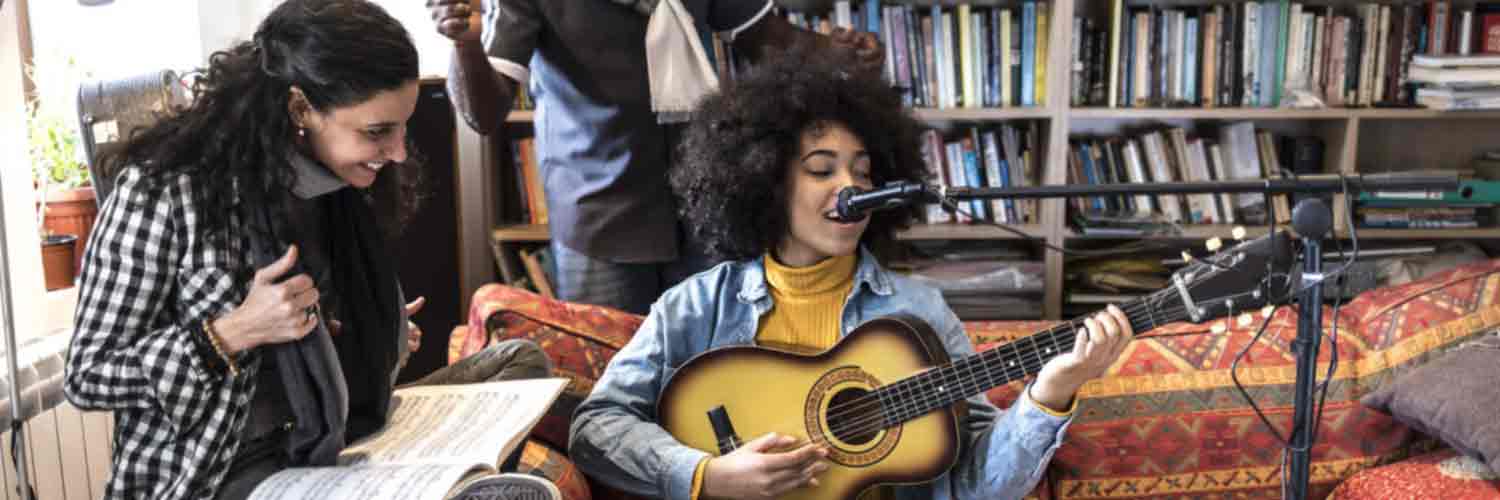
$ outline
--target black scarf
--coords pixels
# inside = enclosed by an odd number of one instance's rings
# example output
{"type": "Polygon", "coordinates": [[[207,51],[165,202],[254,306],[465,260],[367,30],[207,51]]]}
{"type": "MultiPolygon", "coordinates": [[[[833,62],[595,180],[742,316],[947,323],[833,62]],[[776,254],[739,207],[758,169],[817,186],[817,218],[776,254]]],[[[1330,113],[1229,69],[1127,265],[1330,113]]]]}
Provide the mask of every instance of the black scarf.
{"type": "MultiPolygon", "coordinates": [[[[397,274],[385,240],[369,206],[355,188],[346,187],[310,201],[318,205],[327,239],[328,264],[339,310],[331,312],[344,323],[340,336],[332,337],[326,327],[327,311],[313,331],[299,341],[267,346],[263,352],[274,357],[295,423],[285,448],[291,466],[333,465],[344,446],[383,427],[393,389],[390,374],[396,369],[402,308],[397,274]]],[[[252,244],[257,268],[264,267],[285,254],[291,233],[280,218],[272,216],[269,204],[261,203],[254,219],[257,230],[252,244]]],[[[301,259],[286,277],[304,273],[318,277],[324,269],[310,269],[310,263],[301,259]]]]}

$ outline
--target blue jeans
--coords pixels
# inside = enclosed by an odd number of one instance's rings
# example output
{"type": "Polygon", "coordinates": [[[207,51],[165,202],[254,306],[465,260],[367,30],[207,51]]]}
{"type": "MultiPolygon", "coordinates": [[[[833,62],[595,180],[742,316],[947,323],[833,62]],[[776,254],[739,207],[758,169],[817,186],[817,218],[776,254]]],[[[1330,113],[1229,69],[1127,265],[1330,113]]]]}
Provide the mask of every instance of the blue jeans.
{"type": "Polygon", "coordinates": [[[640,315],[646,315],[652,303],[665,291],[688,277],[710,267],[711,261],[701,252],[688,249],[693,245],[681,244],[682,254],[678,260],[658,263],[619,263],[593,258],[553,240],[551,247],[556,268],[555,292],[561,300],[609,307],[640,315]]]}

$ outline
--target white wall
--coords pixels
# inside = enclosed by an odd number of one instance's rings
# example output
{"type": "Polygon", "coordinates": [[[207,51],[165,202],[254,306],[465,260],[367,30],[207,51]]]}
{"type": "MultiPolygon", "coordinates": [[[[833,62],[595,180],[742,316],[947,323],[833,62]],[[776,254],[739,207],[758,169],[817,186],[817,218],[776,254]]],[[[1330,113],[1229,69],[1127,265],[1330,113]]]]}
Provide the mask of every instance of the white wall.
{"type": "MultiPolygon", "coordinates": [[[[261,19],[273,9],[282,0],[186,0],[196,1],[203,60],[214,51],[251,38],[261,19]]],[[[423,76],[446,76],[452,43],[437,33],[427,13],[425,2],[416,0],[373,0],[401,22],[411,35],[419,51],[420,69],[423,76]]],[[[143,0],[116,0],[116,2],[139,2],[143,0]]]]}
{"type": "Polygon", "coordinates": [[[85,7],[72,0],[30,0],[29,5],[35,56],[40,60],[61,55],[73,55],[80,66],[95,72],[98,77],[110,78],[137,75],[164,68],[181,69],[197,65],[202,56],[199,49],[199,11],[196,0],[118,0],[102,6],[85,7]]]}
{"type": "Polygon", "coordinates": [[[0,295],[8,295],[13,305],[14,323],[18,340],[42,334],[45,308],[38,222],[36,218],[26,135],[22,73],[9,69],[21,67],[22,54],[18,34],[21,30],[17,11],[20,1],[9,0],[0,9],[0,194],[4,199],[3,207],[5,232],[3,236],[7,247],[8,262],[0,262],[9,268],[9,289],[0,289],[0,295]]]}
{"type": "Polygon", "coordinates": [[[423,77],[431,76],[446,77],[448,65],[452,50],[452,41],[438,34],[423,1],[405,0],[371,0],[387,10],[391,15],[399,20],[410,34],[418,50],[420,70],[423,77]]]}
{"type": "Polygon", "coordinates": [[[185,0],[196,4],[199,37],[198,46],[200,65],[214,52],[228,48],[236,43],[250,39],[260,20],[280,1],[274,0],[185,0]]]}

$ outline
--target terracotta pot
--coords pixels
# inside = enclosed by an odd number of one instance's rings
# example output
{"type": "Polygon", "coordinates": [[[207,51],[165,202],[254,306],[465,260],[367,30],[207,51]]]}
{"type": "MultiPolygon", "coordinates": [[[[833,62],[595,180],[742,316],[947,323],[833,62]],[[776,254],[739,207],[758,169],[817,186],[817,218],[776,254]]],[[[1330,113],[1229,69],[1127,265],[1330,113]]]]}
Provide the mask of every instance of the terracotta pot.
{"type": "Polygon", "coordinates": [[[55,234],[42,239],[42,255],[44,272],[45,288],[49,291],[65,288],[73,286],[75,271],[74,244],[78,237],[68,234],[55,234]]]}
{"type": "Polygon", "coordinates": [[[84,254],[86,242],[93,226],[98,212],[98,205],[93,187],[83,187],[68,190],[50,191],[47,195],[46,211],[43,225],[49,234],[60,234],[75,235],[73,269],[81,269],[81,260],[84,254]]]}

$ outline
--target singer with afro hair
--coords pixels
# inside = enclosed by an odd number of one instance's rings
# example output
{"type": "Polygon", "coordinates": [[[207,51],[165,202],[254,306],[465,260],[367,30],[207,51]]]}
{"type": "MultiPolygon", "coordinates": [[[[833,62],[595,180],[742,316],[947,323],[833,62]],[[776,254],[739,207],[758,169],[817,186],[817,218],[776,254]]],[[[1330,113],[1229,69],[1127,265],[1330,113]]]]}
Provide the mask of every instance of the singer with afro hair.
{"type": "MultiPolygon", "coordinates": [[[[961,323],[937,290],[882,267],[871,249],[913,219],[916,208],[889,209],[852,222],[833,216],[840,192],[850,188],[869,190],[892,181],[926,181],[919,145],[920,125],[904,111],[899,94],[877,74],[856,71],[847,55],[794,48],[751,69],[703,103],[688,128],[670,181],[692,234],[713,255],[727,260],[667,290],[626,345],[614,356],[588,398],[577,408],[571,425],[569,455],[587,475],[635,495],[658,498],[766,498],[817,487],[832,466],[824,445],[774,433],[746,437],[746,444],[718,457],[682,444],[660,425],[656,404],[673,372],[694,357],[711,349],[750,345],[802,353],[827,351],[862,323],[898,314],[928,324],[952,360],[975,353],[961,323]]],[[[1062,441],[1080,386],[1103,373],[1127,345],[1132,331],[1121,310],[1113,307],[1088,319],[1073,350],[1050,360],[1017,403],[1002,413],[978,394],[966,398],[968,411],[961,420],[955,464],[936,479],[923,484],[871,487],[862,498],[1019,498],[1039,481],[1045,465],[1062,441]]],[[[746,373],[774,380],[778,373],[746,373]]]]}
{"type": "MultiPolygon", "coordinates": [[[[903,109],[900,92],[878,77],[861,77],[847,56],[835,51],[811,50],[795,45],[779,59],[751,69],[730,91],[709,96],[701,103],[694,123],[685,131],[680,147],[678,167],[671,172],[671,185],[679,200],[680,217],[700,244],[716,259],[741,260],[760,256],[776,244],[775,237],[787,231],[787,213],[766,208],[784,206],[787,165],[795,161],[805,131],[817,136],[833,123],[844,124],[868,150],[873,187],[896,181],[929,182],[918,138],[923,126],[903,109]]],[[[883,249],[897,230],[908,227],[919,211],[910,207],[874,213],[861,243],[868,248],[883,249]]]]}

